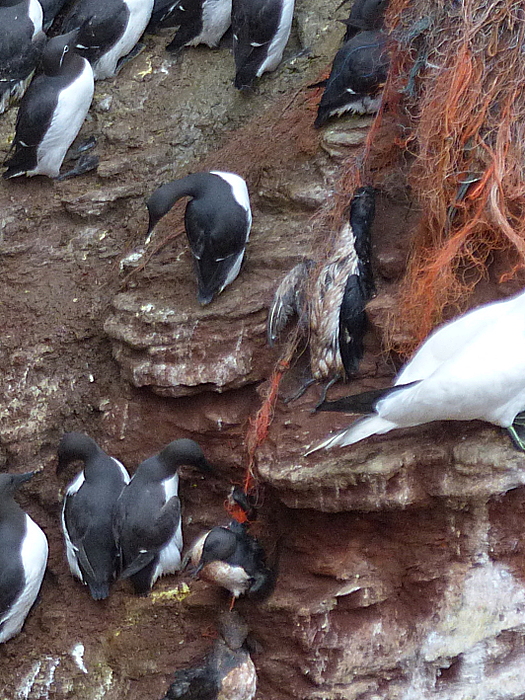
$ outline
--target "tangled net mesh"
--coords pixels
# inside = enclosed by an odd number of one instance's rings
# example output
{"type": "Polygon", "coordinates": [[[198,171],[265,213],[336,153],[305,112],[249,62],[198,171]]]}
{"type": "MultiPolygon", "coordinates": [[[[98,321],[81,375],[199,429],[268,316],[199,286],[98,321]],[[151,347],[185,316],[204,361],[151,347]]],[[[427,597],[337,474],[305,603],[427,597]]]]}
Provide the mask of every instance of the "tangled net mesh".
{"type": "Polygon", "coordinates": [[[517,0],[465,0],[445,3],[438,0],[391,0],[387,20],[391,33],[391,69],[385,89],[383,105],[363,150],[347,162],[341,183],[342,195],[329,215],[338,220],[352,190],[363,181],[380,184],[386,170],[394,168],[403,173],[412,198],[421,211],[417,227],[413,233],[410,260],[401,286],[399,306],[391,320],[392,326],[386,348],[408,355],[448,312],[463,310],[477,282],[488,275],[488,266],[495,251],[504,251],[508,265],[498,282],[514,278],[525,266],[525,55],[525,4],[517,0]]]}

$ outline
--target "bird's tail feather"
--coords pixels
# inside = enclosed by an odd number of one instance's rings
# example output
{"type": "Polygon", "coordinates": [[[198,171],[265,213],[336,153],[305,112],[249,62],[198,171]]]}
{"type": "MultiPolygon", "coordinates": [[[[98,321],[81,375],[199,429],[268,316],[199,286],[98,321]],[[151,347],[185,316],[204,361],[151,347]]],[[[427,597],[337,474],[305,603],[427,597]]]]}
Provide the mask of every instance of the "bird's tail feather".
{"type": "Polygon", "coordinates": [[[344,447],[358,442],[372,435],[385,433],[397,427],[396,424],[384,419],[377,415],[373,415],[359,419],[349,427],[338,432],[305,453],[306,456],[322,448],[328,449],[337,446],[344,447]]]}

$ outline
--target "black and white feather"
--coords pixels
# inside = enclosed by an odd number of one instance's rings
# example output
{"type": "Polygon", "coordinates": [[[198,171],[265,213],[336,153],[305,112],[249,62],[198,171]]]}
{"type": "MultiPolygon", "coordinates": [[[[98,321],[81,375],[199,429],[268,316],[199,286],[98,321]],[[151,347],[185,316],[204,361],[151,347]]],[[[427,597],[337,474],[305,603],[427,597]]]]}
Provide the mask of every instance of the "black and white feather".
{"type": "Polygon", "coordinates": [[[193,466],[204,472],[212,471],[197,443],[192,440],[180,439],[172,442],[156,455],[142,462],[118,499],[114,523],[114,531],[121,562],[121,578],[129,578],[138,594],[147,594],[156,580],[162,575],[175,572],[180,569],[182,544],[181,508],[178,493],[179,478],[178,470],[181,465],[193,466]]]}
{"type": "Polygon", "coordinates": [[[53,178],[58,176],[65,154],[78,133],[89,110],[94,90],[93,73],[89,62],[74,52],[73,47],[78,32],[74,31],[49,40],[44,50],[42,60],[44,72],[33,79],[21,102],[17,116],[15,137],[12,146],[13,153],[4,162],[8,169],[2,176],[8,178],[20,176],[46,175],[53,178]]]}
{"type": "Polygon", "coordinates": [[[0,114],[4,112],[12,102],[18,101],[23,95],[30,81],[41,55],[46,41],[46,37],[43,31],[43,13],[42,8],[38,0],[0,0],[0,114]]]}
{"type": "Polygon", "coordinates": [[[233,51],[236,68],[236,74],[234,84],[237,89],[244,89],[251,88],[255,80],[265,72],[270,72],[276,69],[281,61],[283,53],[290,34],[294,10],[294,0],[233,0],[232,11],[233,51]]]}
{"type": "Polygon", "coordinates": [[[227,589],[236,598],[243,594],[252,598],[263,599],[272,593],[275,582],[275,571],[266,565],[266,555],[259,541],[248,532],[248,524],[232,520],[228,526],[217,526],[201,536],[193,545],[188,555],[192,564],[202,579],[227,589]]]}
{"type": "Polygon", "coordinates": [[[200,44],[205,44],[211,47],[217,46],[231,24],[232,0],[179,0],[175,9],[179,12],[179,27],[173,39],[165,48],[169,51],[176,52],[186,46],[196,46],[200,44]]]}
{"type": "Polygon", "coordinates": [[[113,530],[113,525],[116,503],[125,485],[129,482],[130,478],[124,466],[116,459],[106,454],[92,438],[81,433],[71,432],[65,434],[61,440],[58,449],[58,471],[63,470],[70,462],[79,460],[84,462],[84,468],[68,486],[64,497],[61,516],[61,523],[65,542],[67,559],[71,573],[87,585],[93,599],[98,600],[108,598],[110,585],[116,577],[118,565],[117,550],[113,530]]]}
{"type": "Polygon", "coordinates": [[[375,210],[375,192],[370,186],[356,189],[349,208],[349,220],[342,225],[331,246],[331,251],[325,263],[316,265],[311,261],[304,262],[295,267],[283,280],[276,291],[268,317],[268,340],[273,344],[293,312],[297,314],[301,331],[308,339],[310,354],[310,367],[313,380],[333,382],[355,373],[363,353],[363,338],[367,326],[365,306],[375,292],[370,258],[370,232],[375,210]]]}
{"type": "Polygon", "coordinates": [[[30,610],[38,595],[47,564],[48,550],[47,538],[41,529],[20,507],[14,500],[14,494],[20,485],[33,477],[34,472],[22,474],[0,473],[0,643],[5,642],[19,633],[30,610]]]}
{"type": "Polygon", "coordinates": [[[360,32],[344,43],[336,55],[319,106],[314,126],[318,128],[325,124],[328,119],[334,116],[339,116],[346,112],[361,114],[374,113],[379,109],[382,97],[381,90],[386,79],[389,66],[389,59],[387,49],[387,35],[379,29],[360,32]]]}
{"type": "Polygon", "coordinates": [[[238,174],[216,171],[191,174],[184,178],[166,184],[157,189],[146,202],[149,214],[148,235],[152,231],[158,221],[170,210],[177,200],[183,197],[192,197],[185,209],[185,227],[194,262],[198,285],[198,301],[203,305],[207,304],[229,284],[235,280],[240,270],[250,232],[252,218],[248,190],[245,182],[238,174]]]}
{"type": "Polygon", "coordinates": [[[119,60],[128,55],[136,45],[144,31],[150,19],[153,7],[153,0],[78,0],[64,19],[62,30],[66,32],[79,28],[76,50],[92,64],[95,80],[101,80],[115,76],[117,72],[119,60]]]}

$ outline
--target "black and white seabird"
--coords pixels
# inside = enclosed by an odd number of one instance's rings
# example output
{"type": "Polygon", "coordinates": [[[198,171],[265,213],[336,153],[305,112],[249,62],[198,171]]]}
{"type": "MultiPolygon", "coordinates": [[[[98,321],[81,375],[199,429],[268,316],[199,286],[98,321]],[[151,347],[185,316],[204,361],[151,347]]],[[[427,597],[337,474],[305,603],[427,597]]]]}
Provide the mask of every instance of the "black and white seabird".
{"type": "Polygon", "coordinates": [[[206,460],[199,445],[191,439],[180,439],[172,442],[156,455],[147,459],[140,464],[130,482],[123,490],[117,503],[114,530],[121,559],[121,578],[131,578],[136,594],[147,594],[159,576],[180,570],[182,543],[181,510],[178,495],[179,467],[183,465],[193,466],[207,474],[214,471],[206,460]]]}
{"type": "Polygon", "coordinates": [[[176,52],[186,46],[196,46],[200,44],[205,44],[212,48],[216,46],[231,24],[232,0],[180,0],[177,9],[181,11],[179,27],[173,39],[165,48],[169,51],[176,52]]]}
{"type": "Polygon", "coordinates": [[[207,581],[227,589],[235,598],[245,594],[250,598],[262,599],[271,595],[275,582],[275,572],[266,565],[266,555],[258,540],[248,533],[248,524],[232,520],[228,526],[217,526],[201,536],[194,544],[187,556],[195,568],[195,574],[207,581]]]}
{"type": "Polygon", "coordinates": [[[294,10],[294,0],[233,0],[232,11],[233,51],[236,68],[236,74],[234,84],[237,89],[244,89],[251,88],[256,78],[260,77],[265,72],[274,71],[278,66],[290,34],[294,10]]]}
{"type": "Polygon", "coordinates": [[[255,697],[257,680],[255,669],[246,640],[248,635],[248,628],[245,622],[235,610],[221,614],[219,621],[219,637],[214,643],[210,651],[198,666],[179,670],[174,673],[174,679],[163,700],[251,700],[255,697]]]}
{"type": "Polygon", "coordinates": [[[378,111],[381,103],[381,89],[386,79],[389,66],[389,59],[386,47],[387,39],[386,35],[381,29],[360,32],[344,43],[335,56],[329,78],[326,82],[318,83],[313,86],[326,85],[325,89],[318,107],[318,111],[314,126],[319,129],[331,116],[339,116],[348,111],[359,114],[370,114],[378,111]]]}
{"type": "Polygon", "coordinates": [[[153,10],[148,24],[146,28],[146,33],[156,33],[158,30],[168,28],[177,27],[183,22],[184,10],[180,0],[154,0],[153,10]]]}
{"type": "Polygon", "coordinates": [[[45,571],[48,554],[48,544],[44,532],[20,507],[15,501],[13,496],[20,485],[33,477],[35,472],[21,474],[0,473],[0,643],[5,642],[19,633],[30,610],[38,594],[45,571]]]}
{"type": "Polygon", "coordinates": [[[11,101],[18,101],[24,93],[30,80],[32,74],[39,60],[46,41],[46,37],[43,31],[43,13],[42,8],[38,0],[0,0],[0,115],[7,109],[11,101]]]}
{"type": "Polygon", "coordinates": [[[411,427],[435,421],[452,420],[481,420],[506,428],[519,449],[525,451],[525,442],[517,431],[525,425],[522,413],[525,409],[525,291],[508,299],[481,306],[440,327],[431,334],[397,376],[393,387],[382,392],[367,392],[365,396],[349,397],[321,405],[319,409],[369,413],[349,427],[328,438],[310,451],[337,446],[348,446],[375,434],[383,434],[395,429],[411,427]]]}
{"type": "Polygon", "coordinates": [[[299,329],[308,339],[312,379],[303,389],[315,381],[328,381],[323,394],[323,400],[327,390],[335,381],[346,378],[356,372],[364,351],[363,340],[367,327],[366,304],[375,292],[370,256],[371,247],[370,234],[375,211],[375,190],[367,186],[356,189],[349,207],[348,221],[342,225],[332,244],[330,254],[324,264],[315,267],[312,261],[301,262],[286,275],[276,291],[268,318],[268,341],[273,344],[294,311],[298,317],[299,329]]]}
{"type": "Polygon", "coordinates": [[[118,62],[132,51],[143,33],[150,19],[153,7],[153,0],[78,0],[64,19],[62,31],[66,32],[79,28],[79,34],[75,50],[89,60],[92,65],[95,79],[100,80],[115,76],[118,71],[118,62]]]}
{"type": "Polygon", "coordinates": [[[78,133],[88,112],[92,100],[94,89],[93,73],[89,62],[74,52],[73,48],[77,33],[76,31],[49,40],[43,52],[42,61],[44,72],[33,79],[21,102],[17,116],[15,137],[12,146],[14,153],[8,157],[4,164],[9,168],[3,174],[4,179],[20,176],[46,175],[52,178],[58,177],[65,154],[78,133]]]}
{"type": "Polygon", "coordinates": [[[234,281],[239,273],[250,231],[252,219],[248,190],[245,181],[238,175],[226,172],[213,171],[191,174],[184,178],[166,184],[157,189],[146,202],[149,213],[148,236],[158,221],[170,210],[178,199],[187,196],[192,198],[185,208],[185,227],[193,258],[198,284],[198,301],[203,305],[207,304],[229,284],[234,281]]]}
{"type": "Polygon", "coordinates": [[[389,0],[355,0],[352,6],[348,19],[341,21],[347,27],[343,42],[347,41],[361,31],[373,30],[382,28],[384,14],[388,5],[389,0]]]}
{"type": "Polygon", "coordinates": [[[62,471],[71,461],[80,460],[84,462],[84,468],[68,486],[63,502],[61,521],[66,547],[66,555],[71,573],[87,585],[93,599],[98,600],[108,598],[109,588],[117,573],[117,551],[113,531],[113,521],[117,499],[130,478],[124,466],[116,459],[106,454],[93,439],[83,433],[69,432],[62,437],[58,447],[58,463],[57,472],[62,471]]]}

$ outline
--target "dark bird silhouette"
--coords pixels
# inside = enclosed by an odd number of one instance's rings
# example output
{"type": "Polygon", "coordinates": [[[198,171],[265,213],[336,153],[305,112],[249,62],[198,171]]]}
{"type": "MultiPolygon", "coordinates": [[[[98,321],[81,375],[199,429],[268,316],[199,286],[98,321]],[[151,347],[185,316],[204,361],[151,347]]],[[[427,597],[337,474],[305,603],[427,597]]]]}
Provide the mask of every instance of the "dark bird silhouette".
{"type": "Polygon", "coordinates": [[[185,228],[193,258],[198,285],[198,301],[203,305],[210,303],[227,285],[234,281],[239,273],[250,231],[252,218],[248,191],[245,181],[234,173],[213,171],[192,174],[159,187],[147,200],[149,219],[148,236],[158,221],[172,208],[176,201],[183,197],[192,197],[185,210],[185,228]]]}
{"type": "Polygon", "coordinates": [[[73,461],[79,460],[84,462],[84,468],[68,486],[63,502],[61,523],[66,546],[66,554],[71,573],[87,585],[93,599],[98,600],[108,598],[110,586],[117,574],[117,549],[113,532],[113,521],[117,501],[124,487],[130,480],[129,474],[119,461],[105,453],[92,438],[82,433],[70,432],[63,436],[58,447],[58,474],[73,461]]]}
{"type": "Polygon", "coordinates": [[[256,692],[256,671],[246,641],[248,629],[246,624],[235,610],[221,614],[219,625],[219,637],[199,666],[181,670],[174,672],[174,680],[162,700],[252,700],[256,692]]]}
{"type": "Polygon", "coordinates": [[[388,6],[388,0],[356,0],[353,4],[348,19],[341,21],[347,27],[345,35],[343,39],[343,43],[347,41],[357,34],[362,31],[381,29],[383,25],[384,14],[388,6]]]}
{"type": "Polygon", "coordinates": [[[14,500],[14,494],[20,486],[34,476],[34,472],[20,474],[0,473],[0,643],[5,642],[19,633],[30,610],[37,597],[46,568],[48,553],[47,538],[41,529],[20,507],[14,500]]]}

